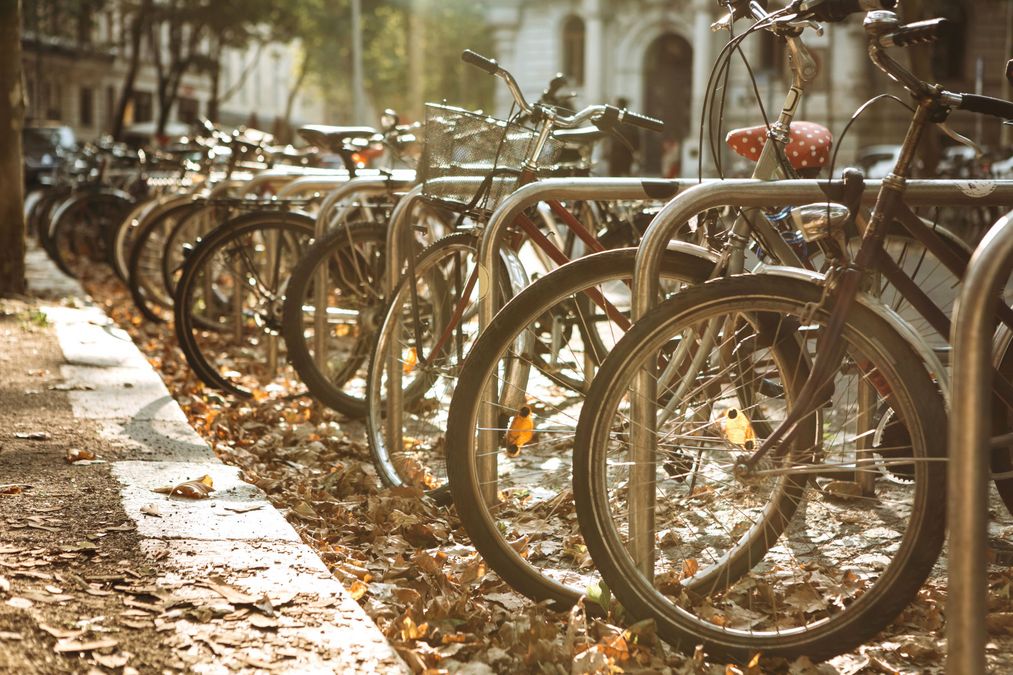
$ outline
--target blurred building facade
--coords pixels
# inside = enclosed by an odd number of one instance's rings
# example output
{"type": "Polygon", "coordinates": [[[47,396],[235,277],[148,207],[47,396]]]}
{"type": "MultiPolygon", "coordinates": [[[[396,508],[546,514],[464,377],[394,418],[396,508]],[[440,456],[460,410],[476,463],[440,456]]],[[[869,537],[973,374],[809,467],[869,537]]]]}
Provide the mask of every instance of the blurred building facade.
{"type": "MultiPolygon", "coordinates": [[[[712,33],[709,25],[724,13],[715,0],[496,0],[488,14],[493,30],[492,49],[503,65],[514,73],[527,94],[535,97],[557,71],[566,74],[578,95],[576,105],[628,99],[630,108],[666,120],[666,137],[642,135],[641,169],[654,174],[672,172],[673,157],[682,159],[677,169],[682,175],[696,175],[700,115],[713,63],[727,40],[727,32],[712,33]]],[[[952,31],[932,49],[913,54],[936,80],[957,91],[974,91],[978,74],[982,92],[996,97],[1009,93],[1003,74],[1013,32],[1013,2],[1006,0],[913,0],[906,5],[919,6],[924,17],[944,16],[952,21],[952,31]]],[[[821,37],[808,30],[804,37],[819,66],[820,74],[807,90],[796,117],[822,123],[838,135],[856,109],[871,97],[886,92],[903,95],[868,59],[860,15],[828,28],[821,37]]],[[[789,78],[784,46],[765,34],[752,36],[741,45],[768,116],[775,116],[783,104],[789,78]]],[[[859,148],[881,143],[900,143],[910,114],[895,103],[880,103],[869,109],[848,133],[841,150],[841,161],[852,161],[859,148]]],[[[722,130],[763,123],[754,88],[741,58],[733,58],[727,89],[719,90],[726,103],[722,130]]],[[[975,122],[975,115],[955,114],[951,125],[993,147],[1000,142],[1000,126],[994,121],[975,122]]],[[[497,109],[504,114],[510,107],[509,93],[502,87],[497,90],[497,109]]],[[[725,166],[738,160],[725,149],[725,166]]]]}
{"type": "MultiPolygon", "coordinates": [[[[25,7],[23,32],[23,66],[28,98],[27,125],[57,122],[73,127],[79,139],[90,140],[110,131],[129,64],[129,28],[123,15],[116,10],[66,16],[32,16],[32,8],[25,7]]],[[[248,124],[276,133],[284,116],[301,57],[299,42],[285,44],[268,42],[242,49],[224,49],[219,86],[218,122],[228,125],[248,124]]],[[[126,111],[125,126],[142,135],[153,132],[158,118],[157,73],[150,49],[144,45],[132,97],[126,111]]],[[[207,69],[190,68],[181,79],[178,98],[170,113],[167,131],[182,131],[202,116],[208,116],[213,84],[207,69]]],[[[316,89],[307,82],[293,99],[290,121],[293,125],[323,120],[324,104],[316,89]]]]}

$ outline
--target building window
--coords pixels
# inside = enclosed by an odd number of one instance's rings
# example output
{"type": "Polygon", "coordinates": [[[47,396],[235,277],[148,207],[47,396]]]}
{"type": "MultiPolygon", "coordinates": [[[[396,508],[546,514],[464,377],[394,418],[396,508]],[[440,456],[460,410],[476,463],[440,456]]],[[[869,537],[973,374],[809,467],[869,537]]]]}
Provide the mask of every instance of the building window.
{"type": "Polygon", "coordinates": [[[562,57],[561,70],[576,85],[582,85],[585,78],[585,23],[579,16],[570,16],[564,21],[562,31],[562,57]]]}
{"type": "Polygon", "coordinates": [[[92,128],[94,124],[94,90],[89,87],[81,87],[79,102],[80,106],[79,111],[79,117],[81,126],[87,128],[92,128]]]}
{"type": "Polygon", "coordinates": [[[46,94],[46,119],[55,121],[62,120],[63,116],[62,109],[62,89],[58,84],[48,83],[45,88],[46,94]]]}
{"type": "Polygon", "coordinates": [[[151,92],[135,91],[133,95],[134,110],[133,113],[133,122],[137,123],[150,122],[153,118],[153,97],[151,92]]]}
{"type": "Polygon", "coordinates": [[[193,124],[197,122],[199,111],[199,104],[197,99],[186,97],[180,97],[178,101],[177,116],[179,121],[185,124],[193,124]]]}
{"type": "Polygon", "coordinates": [[[114,118],[117,112],[117,97],[115,88],[112,86],[106,86],[105,107],[105,125],[107,132],[112,130],[114,118]]]}

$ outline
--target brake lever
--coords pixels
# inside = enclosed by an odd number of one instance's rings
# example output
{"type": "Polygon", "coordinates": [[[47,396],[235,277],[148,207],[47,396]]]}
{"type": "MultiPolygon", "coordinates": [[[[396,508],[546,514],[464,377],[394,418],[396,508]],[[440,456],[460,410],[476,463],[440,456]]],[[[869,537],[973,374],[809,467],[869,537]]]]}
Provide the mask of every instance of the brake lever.
{"type": "Polygon", "coordinates": [[[955,131],[944,122],[941,122],[936,124],[946,135],[957,142],[974,150],[976,159],[981,159],[984,154],[984,150],[973,140],[955,131]]]}

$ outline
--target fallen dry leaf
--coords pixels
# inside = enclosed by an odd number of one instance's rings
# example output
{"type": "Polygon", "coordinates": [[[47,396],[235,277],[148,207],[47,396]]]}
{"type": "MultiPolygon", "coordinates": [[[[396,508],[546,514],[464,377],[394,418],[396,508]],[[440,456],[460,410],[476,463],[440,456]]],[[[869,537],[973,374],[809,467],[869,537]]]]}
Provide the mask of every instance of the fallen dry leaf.
{"type": "Polygon", "coordinates": [[[83,461],[88,461],[97,459],[95,453],[87,449],[73,448],[69,448],[65,458],[68,463],[75,463],[83,461]]]}
{"type": "Polygon", "coordinates": [[[23,484],[7,484],[3,485],[0,485],[0,494],[6,494],[10,495],[23,493],[26,489],[31,489],[31,485],[23,484]]]}
{"type": "Polygon", "coordinates": [[[73,640],[59,640],[53,649],[58,653],[68,653],[93,651],[115,647],[120,643],[116,640],[107,638],[92,641],[80,642],[73,640]]]}
{"type": "Polygon", "coordinates": [[[199,479],[192,480],[181,483],[172,487],[163,487],[155,488],[153,492],[167,494],[171,497],[180,497],[190,499],[205,499],[210,496],[210,492],[214,491],[213,485],[213,481],[210,475],[205,475],[199,479]]]}
{"type": "Polygon", "coordinates": [[[17,432],[13,435],[16,439],[25,440],[49,440],[51,437],[48,432],[40,431],[35,431],[33,432],[17,432]]]}
{"type": "Polygon", "coordinates": [[[140,512],[145,515],[162,518],[162,514],[158,508],[155,504],[148,504],[141,507],[140,512]]]}

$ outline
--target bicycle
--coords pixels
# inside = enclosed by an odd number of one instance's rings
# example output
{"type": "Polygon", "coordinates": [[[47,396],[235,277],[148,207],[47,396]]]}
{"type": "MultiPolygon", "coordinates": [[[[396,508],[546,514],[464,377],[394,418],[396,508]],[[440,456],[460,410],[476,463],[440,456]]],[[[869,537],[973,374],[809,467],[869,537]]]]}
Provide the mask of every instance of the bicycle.
{"type": "MultiPolygon", "coordinates": [[[[712,654],[745,661],[756,652],[825,659],[848,650],[881,630],[911,599],[926,578],[942,547],[945,500],[945,409],[937,381],[945,375],[908,334],[898,331],[859,289],[871,270],[883,275],[942,336],[950,332],[946,314],[881,250],[888,223],[898,221],[959,279],[968,259],[912,216],[902,199],[914,149],[927,123],[944,121],[953,108],[1013,118],[1013,103],[969,94],[954,94],[920,81],[886,54],[885,50],[934,39],[940,21],[900,26],[893,12],[871,11],[865,21],[873,62],[915,95],[917,106],[896,168],[884,182],[856,256],[848,256],[841,227],[828,218],[808,228],[810,239],[837,243],[827,275],[743,276],[718,279],[686,290],[641,316],[606,358],[591,387],[577,427],[573,484],[581,532],[605,582],[632,617],[654,616],[661,636],[675,645],[704,644],[712,654]]],[[[812,10],[812,4],[794,2],[778,14],[812,10]]],[[[1007,383],[997,388],[997,397],[1008,406],[1007,383]]],[[[1001,302],[1002,321],[1009,327],[1011,311],[1001,302]]],[[[840,7],[862,12],[861,4],[840,7]]]]}
{"type": "MultiPolygon", "coordinates": [[[[630,295],[628,285],[633,276],[635,250],[618,254],[595,254],[561,268],[536,281],[507,304],[478,337],[461,370],[447,424],[448,470],[454,501],[471,540],[488,563],[515,588],[538,601],[549,599],[561,607],[572,605],[594,582],[574,521],[563,518],[569,515],[570,450],[577,419],[593,374],[610,349],[629,326],[630,295]],[[522,404],[534,411],[538,435],[515,457],[504,451],[503,442],[522,404]],[[557,372],[529,367],[527,379],[518,374],[517,363],[532,362],[532,345],[549,344],[553,337],[565,355],[557,372]],[[588,295],[589,290],[612,299],[622,316],[609,316],[588,295]],[[581,335],[600,333],[599,345],[583,344],[574,328],[582,327],[581,335]]],[[[817,204],[796,208],[751,209],[733,215],[737,222],[727,225],[712,212],[705,212],[684,228],[694,241],[712,246],[713,251],[681,243],[665,254],[665,263],[657,273],[666,280],[658,297],[716,276],[735,274],[760,264],[753,252],[778,251],[763,257],[787,264],[820,266],[821,245],[803,240],[799,226],[825,217],[826,207],[817,204]],[[681,267],[673,267],[669,258],[682,256],[681,267]]],[[[815,77],[801,36],[792,35],[793,80],[778,118],[777,129],[758,157],[753,155],[755,178],[769,179],[821,168],[829,155],[823,154],[803,166],[807,153],[794,157],[814,128],[791,121],[806,83],[815,77]],[[778,158],[792,157],[795,163],[779,163],[778,158]]],[[[918,244],[896,232],[889,237],[891,257],[919,279],[937,274],[940,263],[926,257],[918,244]]],[[[895,290],[886,286],[879,295],[909,317],[895,290]]],[[[730,145],[745,137],[757,138],[756,128],[730,132],[730,145]]],[[[933,297],[949,302],[953,290],[946,284],[933,297]]]]}
{"type": "MultiPolygon", "coordinates": [[[[475,336],[477,288],[481,272],[475,256],[480,228],[471,228],[437,241],[417,256],[407,255],[407,270],[390,297],[375,339],[367,384],[367,436],[381,479],[388,485],[410,484],[426,488],[439,499],[447,495],[442,463],[446,405],[457,378],[456,371],[475,336]]],[[[521,112],[539,121],[536,130],[445,106],[429,106],[426,145],[419,169],[424,191],[439,204],[450,204],[479,221],[512,190],[543,175],[560,171],[555,159],[561,150],[560,139],[584,145],[603,136],[599,128],[555,132],[591,122],[606,130],[624,122],[656,130],[658,122],[607,106],[592,106],[570,115],[543,101],[528,104],[511,75],[490,60],[468,51],[461,58],[505,80],[521,112]]],[[[551,201],[547,213],[536,211],[518,218],[517,229],[499,250],[505,263],[487,271],[497,290],[504,298],[528,282],[525,271],[547,269],[567,262],[576,252],[605,250],[595,235],[599,221],[593,206],[575,207],[551,201]]],[[[547,357],[539,367],[555,367],[547,357]]]]}

